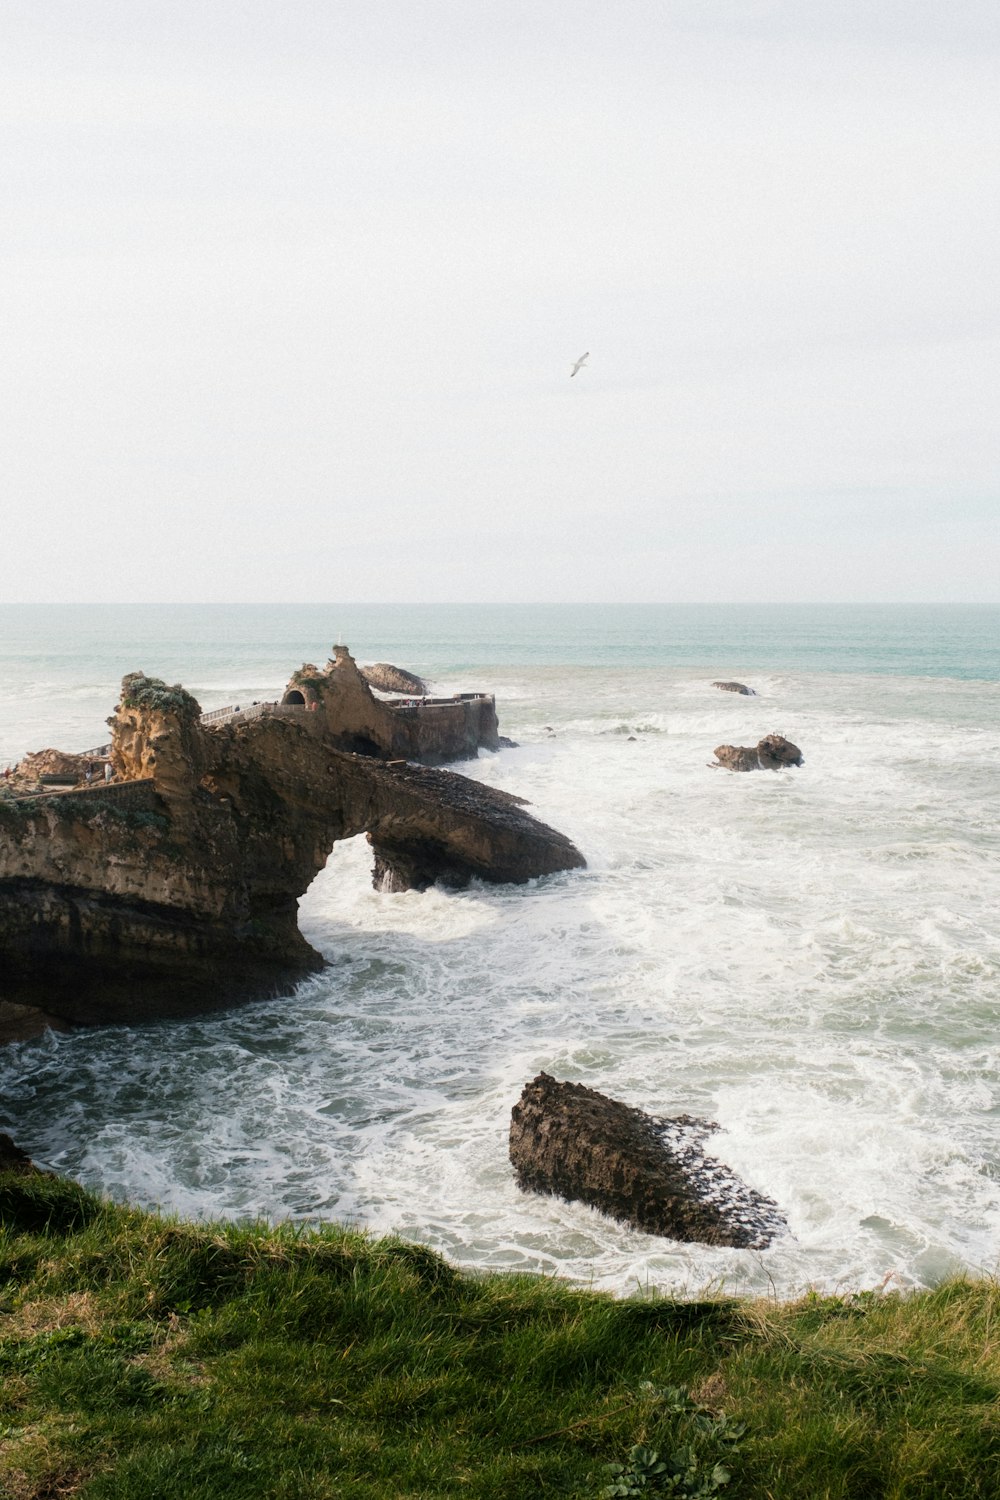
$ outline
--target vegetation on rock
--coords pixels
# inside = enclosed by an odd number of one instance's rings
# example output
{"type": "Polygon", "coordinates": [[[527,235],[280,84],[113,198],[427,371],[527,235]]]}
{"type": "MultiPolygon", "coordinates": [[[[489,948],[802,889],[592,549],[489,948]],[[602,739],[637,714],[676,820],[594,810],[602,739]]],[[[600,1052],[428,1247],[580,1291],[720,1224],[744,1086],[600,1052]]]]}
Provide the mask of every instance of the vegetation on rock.
{"type": "MultiPolygon", "coordinates": [[[[146,709],[175,714],[186,719],[200,718],[201,709],[196,699],[180,684],[168,686],[160,679],[147,676],[139,672],[128,674],[122,681],[122,705],[127,708],[146,709]]],[[[115,723],[113,718],[107,722],[115,723]]]]}

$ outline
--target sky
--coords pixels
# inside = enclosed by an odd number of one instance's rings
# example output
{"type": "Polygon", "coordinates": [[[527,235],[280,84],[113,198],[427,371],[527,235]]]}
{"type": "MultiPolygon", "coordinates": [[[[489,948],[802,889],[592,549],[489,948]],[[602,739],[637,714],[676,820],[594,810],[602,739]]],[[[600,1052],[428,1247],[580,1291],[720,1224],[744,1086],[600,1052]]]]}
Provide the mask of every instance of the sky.
{"type": "Polygon", "coordinates": [[[988,0],[483,0],[5,0],[0,10],[0,410],[0,601],[1000,602],[1000,170],[1000,7],[988,0]]]}

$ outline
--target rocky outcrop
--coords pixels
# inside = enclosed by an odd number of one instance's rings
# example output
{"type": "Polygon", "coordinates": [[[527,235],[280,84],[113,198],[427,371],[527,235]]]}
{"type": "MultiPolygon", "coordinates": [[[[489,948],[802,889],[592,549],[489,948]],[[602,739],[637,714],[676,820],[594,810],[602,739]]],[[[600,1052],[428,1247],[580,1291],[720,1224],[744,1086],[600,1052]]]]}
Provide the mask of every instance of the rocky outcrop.
{"type": "Polygon", "coordinates": [[[335,646],[325,669],[307,665],[294,674],[282,699],[282,707],[303,709],[318,716],[331,743],[343,749],[386,759],[403,758],[433,764],[476,758],[481,747],[494,752],[500,747],[494,696],[476,692],[458,694],[447,698],[422,698],[390,702],[377,699],[345,646],[335,646]]]}
{"type": "Polygon", "coordinates": [[[388,663],[377,663],[359,668],[362,675],[370,686],[382,692],[416,695],[424,695],[428,692],[427,684],[417,675],[388,663]]]}
{"type": "Polygon", "coordinates": [[[0,799],[0,999],[40,1008],[72,1023],[144,1019],[285,991],[324,962],[297,929],[297,903],[339,840],[367,831],[373,847],[377,882],[391,889],[421,888],[437,880],[456,886],[475,878],[495,882],[522,881],[584,865],[571,841],[531,817],[514,799],[464,777],[345,750],[339,722],[326,712],[295,704],[224,722],[205,723],[191,695],[140,674],[129,675],[111,723],[114,783],[45,796],[0,799]]]}
{"type": "Polygon", "coordinates": [[[24,755],[8,781],[8,786],[20,791],[41,790],[44,785],[55,780],[72,784],[85,782],[88,770],[93,773],[96,763],[88,757],[48,748],[24,755]]]}
{"type": "Polygon", "coordinates": [[[9,1135],[0,1132],[0,1173],[13,1173],[19,1175],[43,1175],[28,1155],[16,1145],[9,1135]]]}
{"type": "Polygon", "coordinates": [[[718,1126],[686,1116],[661,1120],[577,1083],[560,1082],[543,1072],[527,1085],[512,1112],[509,1148],[519,1187],[585,1203],[644,1232],[676,1240],[742,1248],[765,1247],[785,1227],[778,1206],[741,1182],[730,1170],[704,1153],[702,1143],[718,1126]]]}
{"type": "Polygon", "coordinates": [[[800,766],[804,763],[800,749],[780,735],[772,734],[764,737],[755,748],[726,745],[717,746],[713,753],[716,758],[715,765],[735,771],[749,771],[757,769],[779,770],[791,766],[800,766]]]}
{"type": "Polygon", "coordinates": [[[711,686],[721,690],[743,695],[756,696],[755,690],[744,684],[733,681],[714,681],[711,686]]]}

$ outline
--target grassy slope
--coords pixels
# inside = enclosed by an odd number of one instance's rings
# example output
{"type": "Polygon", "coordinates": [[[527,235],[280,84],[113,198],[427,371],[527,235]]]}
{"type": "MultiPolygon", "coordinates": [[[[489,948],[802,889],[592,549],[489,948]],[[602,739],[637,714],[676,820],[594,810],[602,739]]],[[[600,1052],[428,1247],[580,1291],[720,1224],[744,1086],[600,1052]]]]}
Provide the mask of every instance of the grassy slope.
{"type": "Polygon", "coordinates": [[[224,1500],[228,1497],[476,1497],[595,1496],[610,1481],[605,1465],[644,1443],[668,1456],[694,1444],[693,1475],[678,1493],[693,1494],[722,1458],[733,1476],[714,1470],[725,1497],[936,1497],[1000,1497],[1000,1293],[991,1282],[954,1282],[922,1295],[805,1300],[793,1305],[736,1302],[618,1301],[541,1278],[461,1275],[424,1248],[332,1230],[318,1233],[187,1225],[102,1203],[67,1181],[0,1176],[0,1494],[6,1499],[224,1500]],[[747,1426],[742,1443],[729,1444],[723,1415],[747,1426]]]}

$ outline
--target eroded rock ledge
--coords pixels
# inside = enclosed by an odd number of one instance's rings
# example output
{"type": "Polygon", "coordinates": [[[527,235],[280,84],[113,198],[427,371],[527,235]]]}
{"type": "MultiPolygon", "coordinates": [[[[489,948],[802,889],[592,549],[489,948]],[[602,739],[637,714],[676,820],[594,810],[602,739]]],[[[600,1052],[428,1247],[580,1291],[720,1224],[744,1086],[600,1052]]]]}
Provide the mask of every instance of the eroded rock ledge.
{"type": "Polygon", "coordinates": [[[675,1240],[739,1248],[763,1248],[787,1226],[777,1206],[703,1151],[704,1142],[719,1126],[687,1116],[659,1119],[577,1083],[561,1082],[543,1072],[526,1086],[512,1112],[509,1148],[519,1187],[583,1202],[638,1229],[675,1240]]]}
{"type": "MultiPolygon", "coordinates": [[[[459,775],[388,759],[398,726],[383,703],[369,711],[370,693],[343,649],[327,675],[306,669],[293,680],[299,701],[256,706],[223,719],[205,719],[191,694],[136,673],[124,678],[121,700],[112,718],[109,761],[116,779],[34,797],[0,798],[0,1000],[38,1008],[74,1024],[149,1019],[286,991],[324,962],[297,929],[297,903],[338,841],[366,832],[374,850],[376,883],[394,890],[422,888],[438,880],[455,887],[475,878],[491,882],[522,882],[586,863],[569,839],[531,817],[517,799],[459,775]],[[361,738],[372,744],[368,755],[351,748],[361,738]],[[354,715],[336,711],[344,701],[356,701],[354,715]]],[[[424,739],[433,758],[441,748],[441,737],[407,717],[398,732],[407,745],[424,739]]],[[[474,723],[459,701],[450,720],[460,739],[474,723]]],[[[486,703],[495,735],[492,699],[468,695],[486,703]]]]}

